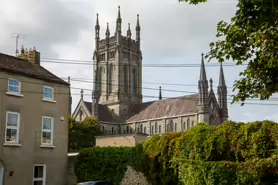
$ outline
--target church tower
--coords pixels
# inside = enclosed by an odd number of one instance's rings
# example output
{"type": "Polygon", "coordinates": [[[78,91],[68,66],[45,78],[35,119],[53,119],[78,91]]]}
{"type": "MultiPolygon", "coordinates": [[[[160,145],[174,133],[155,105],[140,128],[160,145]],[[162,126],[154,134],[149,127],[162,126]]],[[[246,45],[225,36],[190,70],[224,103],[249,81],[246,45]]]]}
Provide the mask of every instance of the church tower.
{"type": "Polygon", "coordinates": [[[116,21],[116,28],[114,34],[110,34],[110,30],[108,22],[105,34],[105,38],[100,40],[99,35],[100,30],[99,25],[98,14],[95,30],[95,51],[93,61],[94,59],[94,89],[93,96],[95,96],[95,101],[100,104],[105,104],[121,118],[124,118],[126,112],[131,104],[140,104],[142,101],[142,56],[140,48],[140,32],[139,15],[137,15],[136,32],[136,38],[132,40],[132,33],[130,28],[130,24],[128,24],[128,28],[126,36],[122,36],[122,21],[120,7],[118,7],[118,13],[116,21]]]}
{"type": "Polygon", "coordinates": [[[204,122],[209,123],[209,117],[208,100],[208,82],[207,78],[206,73],[204,62],[204,55],[202,52],[201,66],[199,80],[198,84],[199,92],[199,96],[198,113],[198,122],[204,122]]]}

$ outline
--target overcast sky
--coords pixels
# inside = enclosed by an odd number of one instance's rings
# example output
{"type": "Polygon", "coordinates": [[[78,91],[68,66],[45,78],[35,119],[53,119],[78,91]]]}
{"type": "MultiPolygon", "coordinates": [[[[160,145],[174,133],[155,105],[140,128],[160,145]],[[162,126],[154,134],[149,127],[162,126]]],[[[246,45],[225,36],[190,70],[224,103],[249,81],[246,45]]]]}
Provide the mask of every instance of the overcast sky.
{"type": "MultiPolygon", "coordinates": [[[[122,32],[126,36],[127,24],[131,24],[133,39],[135,35],[136,14],[140,14],[141,34],[141,48],[143,56],[143,66],[147,64],[200,64],[202,52],[206,53],[209,49],[209,43],[215,39],[217,23],[221,20],[229,21],[236,11],[236,0],[211,0],[207,3],[195,6],[184,3],[178,3],[178,0],[78,0],[50,0],[46,1],[28,0],[21,1],[15,0],[1,0],[0,13],[0,52],[15,56],[15,40],[12,36],[12,32],[22,34],[19,44],[27,48],[35,46],[41,53],[42,66],[60,77],[67,78],[67,77],[91,80],[93,76],[92,65],[50,63],[48,58],[87,61],[92,61],[94,46],[94,29],[97,12],[99,14],[101,37],[104,37],[107,21],[110,26],[110,32],[114,33],[118,7],[121,6],[122,24],[122,32]]],[[[198,91],[199,66],[195,67],[143,67],[143,88],[158,88],[162,86],[164,97],[171,97],[189,94],[198,91]],[[166,90],[185,91],[181,92],[166,91],[166,90]],[[173,85],[164,85],[168,83],[173,85]]],[[[256,103],[260,105],[245,104],[243,107],[238,104],[229,105],[229,118],[236,121],[249,121],[269,119],[278,121],[277,105],[262,105],[266,104],[278,104],[274,101],[261,102],[257,100],[250,100],[249,103],[256,103]]],[[[234,80],[239,79],[239,73],[245,67],[229,66],[224,66],[224,70],[227,86],[232,87],[234,80]]],[[[73,109],[75,108],[80,98],[80,89],[76,88],[92,89],[92,83],[84,83],[72,81],[73,109]]],[[[214,91],[216,94],[219,75],[219,66],[210,66],[206,63],[207,76],[214,80],[214,91]]],[[[143,96],[158,96],[158,90],[151,90],[143,89],[143,96]]],[[[91,102],[91,91],[85,90],[85,99],[91,102]]],[[[232,88],[228,88],[228,94],[233,95],[232,88]]],[[[149,101],[154,99],[145,97],[142,101],[149,101]]],[[[228,97],[229,103],[232,98],[228,97]]]]}

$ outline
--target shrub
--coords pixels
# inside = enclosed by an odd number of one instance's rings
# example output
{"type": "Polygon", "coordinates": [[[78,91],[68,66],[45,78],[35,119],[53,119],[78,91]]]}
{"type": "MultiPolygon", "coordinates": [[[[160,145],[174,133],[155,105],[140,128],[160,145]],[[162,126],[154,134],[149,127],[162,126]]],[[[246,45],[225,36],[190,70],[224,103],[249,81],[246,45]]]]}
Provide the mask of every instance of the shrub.
{"type": "Polygon", "coordinates": [[[160,136],[156,135],[143,143],[139,144],[135,147],[97,147],[88,149],[81,151],[76,164],[76,173],[79,181],[96,180],[104,179],[119,184],[128,166],[130,166],[138,172],[142,172],[153,185],[176,184],[188,185],[203,184],[212,185],[216,184],[223,185],[233,184],[237,185],[250,184],[273,184],[277,181],[278,169],[277,149],[278,143],[278,125],[270,121],[256,122],[245,124],[228,121],[219,126],[209,126],[204,123],[200,123],[196,126],[185,132],[168,133],[160,136]]]}

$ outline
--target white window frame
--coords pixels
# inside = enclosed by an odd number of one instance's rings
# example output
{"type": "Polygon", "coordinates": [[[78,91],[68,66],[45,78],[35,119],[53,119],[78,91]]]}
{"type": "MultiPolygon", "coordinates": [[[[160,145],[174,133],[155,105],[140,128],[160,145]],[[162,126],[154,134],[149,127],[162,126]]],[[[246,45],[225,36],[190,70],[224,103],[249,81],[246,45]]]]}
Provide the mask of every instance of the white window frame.
{"type": "Polygon", "coordinates": [[[54,88],[49,86],[44,86],[43,91],[43,99],[46,100],[52,100],[53,102],[54,98],[54,88]],[[44,89],[45,91],[45,87],[46,88],[52,89],[52,98],[49,98],[44,96],[45,94],[44,89]]]}
{"type": "Polygon", "coordinates": [[[46,181],[46,165],[44,164],[36,164],[33,166],[33,185],[35,181],[36,182],[41,181],[44,182],[41,184],[45,185],[46,181]],[[43,167],[43,177],[41,178],[36,178],[34,177],[35,175],[35,167],[43,167]]]}
{"type": "Polygon", "coordinates": [[[54,133],[53,135],[54,127],[54,118],[52,117],[46,116],[42,116],[42,120],[41,135],[41,145],[48,145],[53,146],[53,137],[54,133]],[[51,139],[50,143],[43,143],[43,132],[50,132],[51,134],[51,139]],[[43,121],[45,118],[48,119],[52,120],[51,121],[51,127],[50,131],[49,129],[43,129],[43,121]]]}
{"type": "Polygon", "coordinates": [[[7,92],[13,94],[21,94],[21,81],[17,79],[9,78],[8,79],[8,88],[7,92]],[[16,81],[18,82],[18,86],[14,86],[14,87],[18,87],[18,92],[10,91],[9,89],[10,85],[9,81],[10,83],[11,80],[16,81]]]}
{"type": "Polygon", "coordinates": [[[6,126],[5,131],[5,143],[14,144],[19,144],[19,140],[20,124],[20,113],[16,112],[8,111],[6,113],[6,123],[5,128],[6,126]],[[7,129],[16,129],[17,131],[16,139],[15,143],[14,141],[7,141],[7,129]],[[16,128],[15,126],[9,126],[7,125],[8,121],[8,114],[14,114],[18,116],[18,117],[17,121],[18,120],[16,128]]]}

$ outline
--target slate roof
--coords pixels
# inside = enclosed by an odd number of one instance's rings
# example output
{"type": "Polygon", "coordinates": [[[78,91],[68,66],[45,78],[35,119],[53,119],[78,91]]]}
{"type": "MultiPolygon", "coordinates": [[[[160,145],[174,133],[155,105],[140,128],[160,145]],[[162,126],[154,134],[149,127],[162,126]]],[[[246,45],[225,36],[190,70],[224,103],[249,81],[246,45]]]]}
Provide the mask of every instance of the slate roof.
{"type": "MultiPolygon", "coordinates": [[[[158,118],[176,116],[186,114],[192,114],[197,113],[197,109],[199,97],[199,94],[192,94],[194,95],[189,95],[185,96],[172,98],[168,99],[153,101],[135,105],[131,105],[127,113],[126,120],[126,122],[132,122],[158,118]]],[[[115,121],[111,111],[109,109],[106,105],[101,105],[100,103],[99,108],[99,120],[102,121],[112,122],[115,121]]],[[[85,104],[91,113],[92,107],[92,103],[90,102],[85,102],[85,104]]]]}
{"type": "Polygon", "coordinates": [[[69,85],[67,82],[61,79],[50,72],[41,66],[37,64],[34,64],[26,60],[16,57],[0,53],[0,70],[29,77],[38,79],[50,82],[52,82],[65,85],[69,85]]]}
{"type": "Polygon", "coordinates": [[[190,95],[179,97],[155,101],[142,103],[143,104],[135,105],[131,106],[128,112],[126,122],[132,122],[158,118],[176,116],[186,114],[197,113],[197,108],[198,104],[199,94],[192,94],[194,95],[190,95]]]}
{"type": "MultiPolygon", "coordinates": [[[[105,105],[99,104],[99,111],[98,109],[99,113],[98,118],[100,121],[113,122],[115,121],[112,111],[105,105]]],[[[84,101],[84,102],[86,106],[90,112],[91,114],[92,110],[92,104],[93,103],[89,102],[84,101]]]]}

